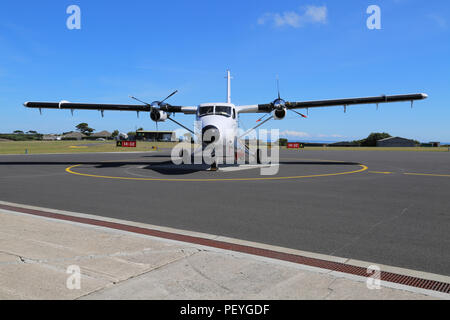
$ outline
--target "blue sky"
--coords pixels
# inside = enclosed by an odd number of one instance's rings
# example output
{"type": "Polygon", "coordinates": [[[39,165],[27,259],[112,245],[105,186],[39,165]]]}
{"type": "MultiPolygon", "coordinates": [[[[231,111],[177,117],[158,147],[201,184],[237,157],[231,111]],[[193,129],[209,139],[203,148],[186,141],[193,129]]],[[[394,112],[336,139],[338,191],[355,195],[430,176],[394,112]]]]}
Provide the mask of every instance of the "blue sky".
{"type": "MultiPolygon", "coordinates": [[[[42,117],[38,111],[24,108],[21,104],[26,101],[61,101],[103,103],[134,103],[127,96],[133,95],[148,101],[162,98],[175,89],[181,91],[169,101],[178,105],[195,105],[205,102],[224,101],[226,96],[225,70],[229,67],[233,72],[232,99],[235,104],[268,103],[276,97],[276,76],[279,74],[282,98],[293,101],[421,92],[429,93],[429,99],[417,102],[413,110],[408,103],[381,105],[378,111],[372,105],[351,107],[345,115],[342,108],[329,108],[310,111],[308,120],[291,113],[285,121],[271,122],[266,128],[278,128],[293,140],[347,140],[365,137],[371,132],[380,131],[424,141],[450,141],[449,119],[450,59],[450,3],[446,1],[395,0],[363,1],[264,1],[258,0],[230,1],[146,1],[142,0],[112,1],[99,0],[69,1],[58,0],[28,1],[1,2],[0,8],[0,132],[37,130],[45,133],[69,131],[82,121],[99,131],[116,129],[127,132],[141,126],[151,131],[156,127],[146,114],[137,119],[136,113],[106,112],[104,119],[95,111],[77,111],[73,118],[69,111],[44,110],[42,117]],[[368,30],[366,7],[376,3],[381,9],[382,30],[368,30]],[[73,3],[81,8],[81,30],[68,30],[66,8],[73,3]]],[[[243,115],[241,119],[242,126],[249,128],[254,125],[258,115],[243,115]]],[[[177,115],[176,119],[192,126],[193,116],[177,115]]],[[[170,123],[163,123],[158,128],[168,130],[177,128],[170,123]]]]}

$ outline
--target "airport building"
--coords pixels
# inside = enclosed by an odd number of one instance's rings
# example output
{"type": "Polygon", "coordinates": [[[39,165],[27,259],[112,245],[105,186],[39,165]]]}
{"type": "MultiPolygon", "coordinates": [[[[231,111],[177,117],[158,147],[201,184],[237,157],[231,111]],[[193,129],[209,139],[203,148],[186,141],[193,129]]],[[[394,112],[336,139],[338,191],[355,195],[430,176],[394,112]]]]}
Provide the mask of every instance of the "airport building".
{"type": "Polygon", "coordinates": [[[377,147],[416,147],[416,142],[413,140],[408,139],[399,137],[391,137],[386,139],[378,140],[377,143],[377,147]]]}
{"type": "Polygon", "coordinates": [[[60,136],[56,134],[45,134],[42,136],[42,140],[45,141],[54,141],[61,140],[61,136],[60,136]]]}
{"type": "Polygon", "coordinates": [[[87,137],[87,136],[79,132],[71,132],[66,134],[65,133],[62,137],[61,136],[62,140],[81,140],[87,137]]]}
{"type": "Polygon", "coordinates": [[[90,135],[90,138],[93,139],[112,139],[112,133],[109,132],[105,130],[102,130],[104,131],[94,133],[90,135]]]}
{"type": "Polygon", "coordinates": [[[136,132],[136,140],[147,141],[162,142],[166,142],[177,141],[176,138],[176,133],[171,131],[145,131],[141,130],[136,132]]]}

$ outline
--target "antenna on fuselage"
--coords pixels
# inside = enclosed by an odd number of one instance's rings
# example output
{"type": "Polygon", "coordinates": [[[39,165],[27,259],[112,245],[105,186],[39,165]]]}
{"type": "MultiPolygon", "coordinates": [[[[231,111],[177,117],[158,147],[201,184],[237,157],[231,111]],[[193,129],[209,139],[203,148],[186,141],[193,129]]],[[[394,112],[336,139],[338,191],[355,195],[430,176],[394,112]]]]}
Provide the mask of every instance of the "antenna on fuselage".
{"type": "Polygon", "coordinates": [[[232,79],[230,70],[227,70],[227,77],[226,75],[227,81],[227,103],[231,103],[231,79],[232,79]]]}

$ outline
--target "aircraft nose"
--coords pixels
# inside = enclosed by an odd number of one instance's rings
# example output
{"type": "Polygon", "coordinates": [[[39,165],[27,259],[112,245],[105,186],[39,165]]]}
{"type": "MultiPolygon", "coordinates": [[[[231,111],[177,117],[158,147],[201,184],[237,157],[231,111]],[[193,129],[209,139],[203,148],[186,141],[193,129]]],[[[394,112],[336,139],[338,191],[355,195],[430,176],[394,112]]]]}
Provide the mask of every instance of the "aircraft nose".
{"type": "Polygon", "coordinates": [[[208,125],[202,129],[202,133],[203,143],[209,144],[219,140],[220,136],[220,132],[218,128],[212,125],[208,125]]]}

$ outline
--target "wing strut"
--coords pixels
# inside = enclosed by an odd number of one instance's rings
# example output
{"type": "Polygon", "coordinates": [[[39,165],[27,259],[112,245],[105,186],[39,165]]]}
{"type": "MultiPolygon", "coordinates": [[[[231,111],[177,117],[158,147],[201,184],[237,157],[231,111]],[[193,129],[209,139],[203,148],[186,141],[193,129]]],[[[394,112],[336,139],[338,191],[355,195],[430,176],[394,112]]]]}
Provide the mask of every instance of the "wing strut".
{"type": "Polygon", "coordinates": [[[267,119],[261,123],[249,130],[239,137],[239,139],[251,132],[255,130],[259,127],[266,123],[267,122],[274,118],[273,114],[272,116],[267,119]]]}
{"type": "Polygon", "coordinates": [[[177,121],[173,119],[169,116],[168,115],[167,119],[170,120],[178,125],[182,127],[191,133],[195,135],[194,131],[188,128],[177,121]]]}

